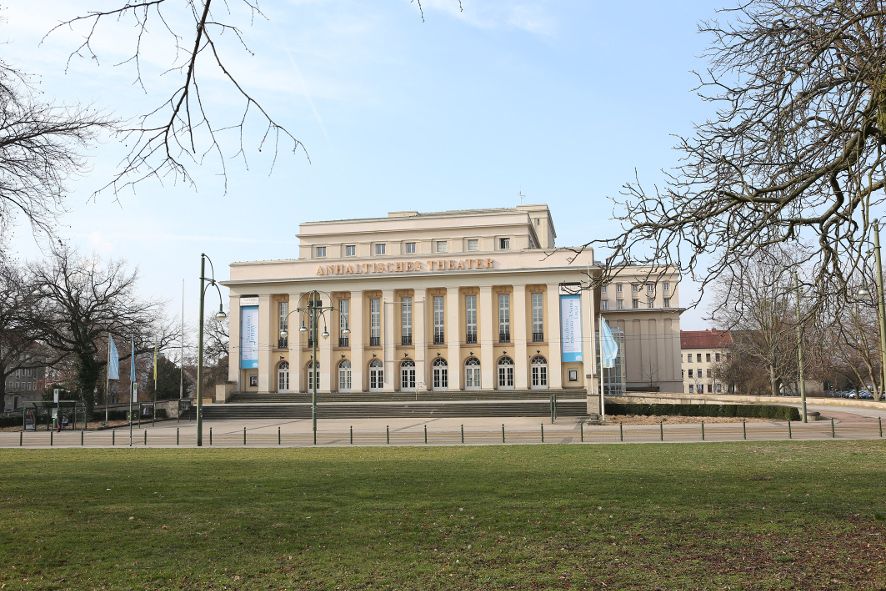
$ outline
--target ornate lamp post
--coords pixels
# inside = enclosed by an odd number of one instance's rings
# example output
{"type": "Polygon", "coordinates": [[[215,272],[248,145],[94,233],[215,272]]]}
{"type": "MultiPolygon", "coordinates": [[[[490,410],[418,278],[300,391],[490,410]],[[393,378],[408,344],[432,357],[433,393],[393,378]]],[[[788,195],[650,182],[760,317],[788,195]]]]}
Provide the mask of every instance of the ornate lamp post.
{"type": "MultiPolygon", "coordinates": [[[[321,296],[324,292],[312,290],[301,295],[298,300],[299,306],[288,314],[297,312],[308,316],[311,328],[309,334],[312,351],[309,378],[309,382],[311,386],[311,406],[312,422],[313,444],[317,445],[317,393],[319,374],[317,366],[318,334],[318,327],[319,321],[322,317],[324,328],[322,338],[328,338],[329,334],[327,325],[326,312],[332,313],[335,309],[333,305],[323,306],[321,296]],[[303,299],[307,301],[302,304],[303,299]]],[[[309,332],[303,317],[299,331],[301,333],[309,332]]],[[[280,335],[283,339],[288,337],[288,330],[280,330],[280,335]]],[[[347,336],[350,332],[348,328],[344,327],[341,332],[341,336],[347,336]]]]}
{"type": "Polygon", "coordinates": [[[227,317],[223,309],[221,293],[214,276],[214,265],[207,255],[201,252],[200,291],[200,298],[198,322],[198,358],[196,374],[196,395],[197,401],[196,405],[197,421],[197,446],[202,446],[202,383],[204,320],[204,303],[206,290],[213,285],[216,289],[220,300],[219,309],[215,316],[216,320],[223,320],[227,317]],[[209,261],[211,270],[211,277],[205,277],[205,261],[209,261]]]}

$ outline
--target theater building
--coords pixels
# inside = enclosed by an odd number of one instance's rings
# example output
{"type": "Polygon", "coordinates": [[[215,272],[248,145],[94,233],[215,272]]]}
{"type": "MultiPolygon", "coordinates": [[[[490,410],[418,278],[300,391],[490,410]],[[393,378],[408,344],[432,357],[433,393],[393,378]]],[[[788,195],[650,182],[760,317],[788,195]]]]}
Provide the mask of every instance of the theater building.
{"type": "MultiPolygon", "coordinates": [[[[263,393],[292,393],[316,390],[323,393],[538,390],[586,396],[590,412],[599,406],[596,354],[601,290],[580,289],[598,272],[591,249],[580,252],[556,250],[554,223],[547,205],[523,205],[511,208],[420,213],[413,211],[392,212],[385,217],[311,222],[300,224],[298,259],[233,263],[225,285],[230,289],[230,382],[235,391],[263,393]],[[316,332],[311,328],[312,305],[319,320],[316,332]]],[[[625,355],[618,379],[629,381],[634,373],[643,382],[643,372],[632,368],[630,355],[634,322],[625,323],[624,313],[642,316],[641,331],[657,331],[651,346],[672,345],[673,354],[651,373],[658,388],[672,381],[681,392],[677,277],[671,275],[666,294],[657,280],[647,289],[646,273],[636,269],[636,280],[620,279],[630,286],[642,280],[643,310],[613,311],[611,323],[625,334],[625,355]]]]}

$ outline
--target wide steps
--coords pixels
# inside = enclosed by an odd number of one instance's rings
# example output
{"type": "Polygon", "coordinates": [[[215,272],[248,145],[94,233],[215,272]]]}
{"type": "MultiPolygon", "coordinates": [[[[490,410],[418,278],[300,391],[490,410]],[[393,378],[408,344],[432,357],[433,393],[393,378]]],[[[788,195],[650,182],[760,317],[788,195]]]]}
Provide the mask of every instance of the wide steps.
{"type": "MultiPolygon", "coordinates": [[[[522,400],[548,401],[553,392],[544,390],[522,390],[518,391],[494,391],[420,392],[395,392],[317,393],[317,403],[394,402],[432,401],[447,402],[470,401],[522,400]]],[[[234,395],[228,404],[237,404],[310,403],[311,393],[293,393],[281,394],[271,393],[263,394],[239,393],[234,395]]],[[[558,399],[583,399],[587,394],[583,391],[567,392],[557,391],[558,399]]]]}
{"type": "MultiPolygon", "coordinates": [[[[346,403],[318,404],[317,415],[319,419],[347,418],[423,417],[507,417],[550,416],[550,406],[548,402],[492,402],[435,402],[418,404],[405,402],[395,403],[350,404],[346,403]]],[[[207,405],[203,407],[203,415],[206,420],[245,419],[298,419],[311,417],[311,404],[229,404],[225,405],[207,405]]],[[[587,416],[587,409],[585,401],[564,401],[557,404],[557,416],[587,416]]],[[[193,418],[194,409],[185,416],[193,418]]]]}

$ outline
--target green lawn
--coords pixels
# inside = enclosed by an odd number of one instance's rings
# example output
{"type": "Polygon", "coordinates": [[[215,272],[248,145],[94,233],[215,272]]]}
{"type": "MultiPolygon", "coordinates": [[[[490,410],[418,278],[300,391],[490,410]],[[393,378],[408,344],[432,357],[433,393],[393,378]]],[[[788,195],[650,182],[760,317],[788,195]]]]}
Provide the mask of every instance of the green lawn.
{"type": "Polygon", "coordinates": [[[787,442],[775,443],[483,447],[238,450],[0,450],[0,589],[415,589],[886,589],[886,442],[787,442]]]}

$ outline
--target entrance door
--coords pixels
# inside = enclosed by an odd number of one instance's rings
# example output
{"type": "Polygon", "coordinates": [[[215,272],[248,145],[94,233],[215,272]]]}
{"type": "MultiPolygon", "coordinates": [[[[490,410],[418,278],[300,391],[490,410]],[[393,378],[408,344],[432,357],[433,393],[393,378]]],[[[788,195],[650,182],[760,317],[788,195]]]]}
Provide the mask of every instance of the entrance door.
{"type": "Polygon", "coordinates": [[[400,387],[401,391],[414,391],[416,388],[416,376],[415,361],[409,359],[403,360],[400,365],[400,387]]]}
{"type": "Polygon", "coordinates": [[[383,370],[383,363],[377,359],[373,359],[369,364],[369,391],[381,391],[384,385],[383,370]]]}
{"type": "Polygon", "coordinates": [[[513,389],[514,385],[514,364],[512,359],[508,357],[502,357],[498,363],[498,389],[513,389]]]}
{"type": "Polygon", "coordinates": [[[448,365],[446,360],[438,357],[434,361],[432,367],[432,388],[435,390],[443,390],[448,389],[448,365]]]}
{"type": "Polygon", "coordinates": [[[471,357],[465,361],[465,388],[469,390],[478,390],[481,386],[481,381],[480,362],[477,358],[471,357]]]}

